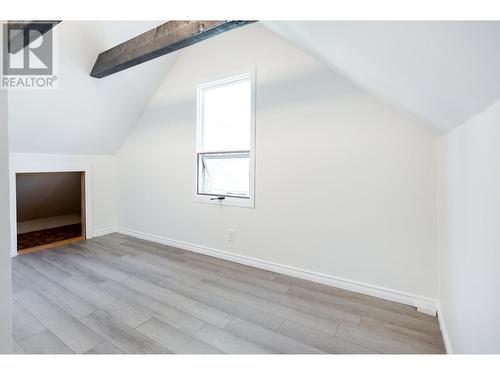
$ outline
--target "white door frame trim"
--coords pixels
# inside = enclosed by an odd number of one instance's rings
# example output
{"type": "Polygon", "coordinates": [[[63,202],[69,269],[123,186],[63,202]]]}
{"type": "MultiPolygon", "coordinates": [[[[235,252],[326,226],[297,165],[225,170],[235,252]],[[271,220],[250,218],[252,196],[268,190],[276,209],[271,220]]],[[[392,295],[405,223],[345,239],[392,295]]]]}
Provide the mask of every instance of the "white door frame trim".
{"type": "Polygon", "coordinates": [[[92,165],[87,163],[55,162],[10,162],[10,212],[11,234],[11,257],[17,256],[17,220],[16,197],[16,173],[23,173],[59,172],[83,172],[85,175],[85,198],[86,238],[89,239],[93,237],[93,225],[92,220],[93,216],[92,207],[93,209],[92,186],[92,165]]]}

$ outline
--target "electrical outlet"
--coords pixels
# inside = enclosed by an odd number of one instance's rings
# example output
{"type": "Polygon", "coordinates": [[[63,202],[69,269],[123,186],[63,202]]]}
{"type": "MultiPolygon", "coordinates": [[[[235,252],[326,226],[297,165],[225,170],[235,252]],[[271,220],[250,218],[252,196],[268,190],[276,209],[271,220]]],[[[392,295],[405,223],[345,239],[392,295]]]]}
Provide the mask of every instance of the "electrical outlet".
{"type": "Polygon", "coordinates": [[[228,242],[234,242],[235,240],[235,230],[233,229],[228,229],[227,232],[227,238],[228,242]]]}

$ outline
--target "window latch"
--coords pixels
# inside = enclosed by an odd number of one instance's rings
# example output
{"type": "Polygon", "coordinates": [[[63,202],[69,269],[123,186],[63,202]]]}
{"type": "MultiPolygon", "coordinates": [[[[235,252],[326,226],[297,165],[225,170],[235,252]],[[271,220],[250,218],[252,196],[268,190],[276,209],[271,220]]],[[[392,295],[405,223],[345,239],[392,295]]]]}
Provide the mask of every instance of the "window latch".
{"type": "Polygon", "coordinates": [[[220,196],[218,197],[210,198],[210,200],[217,200],[221,201],[225,199],[225,198],[224,196],[220,196]]]}

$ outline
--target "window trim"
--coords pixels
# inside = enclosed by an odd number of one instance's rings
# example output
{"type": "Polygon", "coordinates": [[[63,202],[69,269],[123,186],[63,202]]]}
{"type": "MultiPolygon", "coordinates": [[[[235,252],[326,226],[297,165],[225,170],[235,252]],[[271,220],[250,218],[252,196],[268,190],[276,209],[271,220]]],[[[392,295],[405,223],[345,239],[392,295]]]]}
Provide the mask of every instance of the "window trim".
{"type": "Polygon", "coordinates": [[[194,170],[194,192],[193,201],[197,202],[221,205],[251,208],[255,208],[255,112],[255,67],[249,70],[247,69],[245,73],[200,84],[197,87],[197,111],[196,134],[196,144],[194,170]],[[240,152],[243,150],[219,151],[201,152],[202,133],[203,105],[202,95],[204,90],[213,87],[222,87],[240,81],[250,79],[251,87],[250,134],[249,161],[249,197],[224,196],[224,200],[212,200],[212,198],[222,196],[222,195],[199,193],[198,166],[199,154],[224,153],[229,153],[240,152]]]}

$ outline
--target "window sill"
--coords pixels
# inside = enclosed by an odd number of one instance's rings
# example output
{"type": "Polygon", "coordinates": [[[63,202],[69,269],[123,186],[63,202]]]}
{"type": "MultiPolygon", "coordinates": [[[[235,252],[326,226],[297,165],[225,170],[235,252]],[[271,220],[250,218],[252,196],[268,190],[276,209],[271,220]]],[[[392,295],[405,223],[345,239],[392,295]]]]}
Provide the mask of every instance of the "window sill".
{"type": "Polygon", "coordinates": [[[223,200],[210,200],[217,196],[194,195],[193,202],[200,203],[205,203],[214,205],[225,206],[229,206],[247,208],[255,208],[254,199],[250,198],[251,199],[237,198],[227,197],[223,200]]]}

